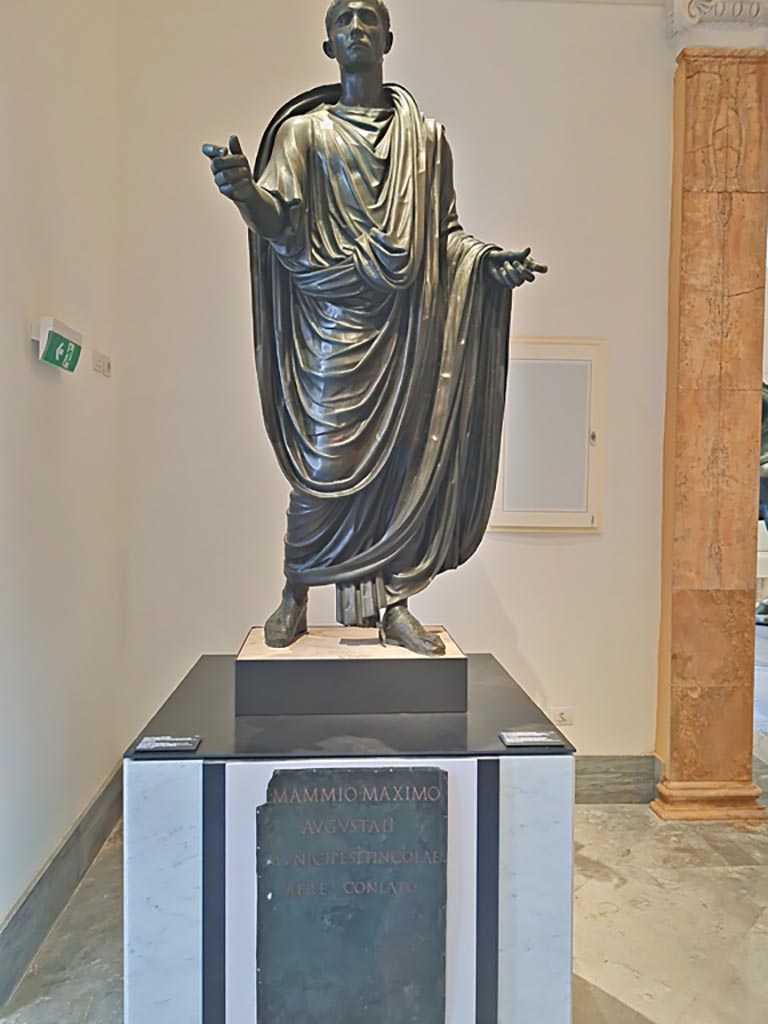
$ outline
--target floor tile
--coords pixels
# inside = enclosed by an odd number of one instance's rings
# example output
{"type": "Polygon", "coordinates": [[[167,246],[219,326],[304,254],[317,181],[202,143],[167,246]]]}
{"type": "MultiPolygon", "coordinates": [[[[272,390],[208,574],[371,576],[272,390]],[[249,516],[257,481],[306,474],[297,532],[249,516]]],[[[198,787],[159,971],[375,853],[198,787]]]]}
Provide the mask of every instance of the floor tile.
{"type": "Polygon", "coordinates": [[[756,829],[745,826],[704,825],[701,829],[701,838],[731,866],[768,865],[768,830],[764,827],[756,829]]]}
{"type": "Polygon", "coordinates": [[[702,866],[724,866],[727,862],[696,829],[685,823],[664,823],[647,807],[640,805],[619,805],[615,806],[577,806],[576,811],[576,873],[592,877],[599,877],[601,872],[619,881],[649,867],[702,866]]]}
{"type": "Polygon", "coordinates": [[[120,831],[116,830],[107,842],[41,949],[31,969],[0,1016],[0,1024],[120,1024],[122,1020],[122,844],[120,831]]]}
{"type": "Polygon", "coordinates": [[[760,956],[765,938],[768,889],[768,827],[752,829],[724,824],[667,824],[651,820],[646,808],[577,809],[577,874],[575,961],[577,975],[651,1024],[702,1024],[710,1019],[727,1024],[731,1019],[758,1024],[768,1006],[768,972],[760,956]],[[587,874],[578,865],[588,853],[587,874]]]}
{"type": "Polygon", "coordinates": [[[649,1020],[580,977],[574,976],[574,1024],[649,1024],[649,1020]]]}

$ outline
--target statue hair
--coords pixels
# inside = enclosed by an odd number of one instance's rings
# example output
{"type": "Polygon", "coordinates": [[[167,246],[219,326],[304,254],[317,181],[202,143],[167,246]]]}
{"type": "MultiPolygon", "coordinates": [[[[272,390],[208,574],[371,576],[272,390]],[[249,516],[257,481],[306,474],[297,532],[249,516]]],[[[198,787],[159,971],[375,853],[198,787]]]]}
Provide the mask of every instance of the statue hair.
{"type": "MultiPolygon", "coordinates": [[[[379,12],[385,32],[391,31],[391,18],[389,10],[384,0],[369,0],[372,4],[379,12]]],[[[330,37],[334,16],[337,9],[348,0],[332,0],[326,15],[326,31],[330,37]]]]}

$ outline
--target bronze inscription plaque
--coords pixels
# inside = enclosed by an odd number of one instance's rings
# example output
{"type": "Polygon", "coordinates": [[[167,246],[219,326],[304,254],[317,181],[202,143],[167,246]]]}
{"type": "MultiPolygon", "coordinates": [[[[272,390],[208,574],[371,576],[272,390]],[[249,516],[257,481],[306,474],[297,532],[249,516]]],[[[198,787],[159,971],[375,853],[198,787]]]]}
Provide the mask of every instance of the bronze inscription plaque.
{"type": "Polygon", "coordinates": [[[257,810],[258,846],[258,1024],[444,1024],[447,866],[447,773],[433,768],[288,770],[275,773],[268,789],[268,803],[257,810]]]}

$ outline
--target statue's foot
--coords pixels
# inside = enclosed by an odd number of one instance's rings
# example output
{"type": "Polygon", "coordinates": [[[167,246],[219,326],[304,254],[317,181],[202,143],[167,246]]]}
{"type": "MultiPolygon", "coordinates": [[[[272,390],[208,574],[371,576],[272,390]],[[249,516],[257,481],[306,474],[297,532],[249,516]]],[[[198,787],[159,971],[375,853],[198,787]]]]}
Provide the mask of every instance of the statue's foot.
{"type": "Polygon", "coordinates": [[[387,644],[400,646],[419,654],[435,657],[445,655],[446,651],[443,641],[438,635],[427,630],[404,605],[397,605],[386,610],[381,623],[381,631],[382,641],[387,644]]]}
{"type": "Polygon", "coordinates": [[[268,620],[265,626],[265,639],[267,646],[274,648],[285,648],[291,646],[298,638],[307,633],[307,614],[308,598],[307,593],[298,596],[287,586],[283,593],[281,604],[268,620]]]}

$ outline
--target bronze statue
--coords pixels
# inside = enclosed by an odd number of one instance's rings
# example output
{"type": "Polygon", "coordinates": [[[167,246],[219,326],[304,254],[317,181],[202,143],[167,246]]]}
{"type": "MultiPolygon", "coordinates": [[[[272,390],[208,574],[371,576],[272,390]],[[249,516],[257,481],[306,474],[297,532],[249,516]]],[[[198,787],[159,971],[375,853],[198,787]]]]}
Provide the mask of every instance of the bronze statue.
{"type": "Polygon", "coordinates": [[[250,230],[257,368],[265,426],[291,490],[285,546],[285,584],[281,605],[265,625],[268,644],[285,648],[306,632],[309,587],[332,584],[337,588],[337,619],[344,625],[378,625],[382,640],[427,655],[444,654],[442,640],[419,623],[406,604],[438,574],[463,564],[476,550],[487,527],[497,476],[505,391],[512,290],[547,270],[530,259],[530,249],[514,253],[481,242],[462,231],[456,209],[451,152],[441,125],[423,116],[405,88],[383,84],[383,59],[393,46],[389,12],[383,0],[333,0],[326,16],[325,54],[339,63],[342,83],[307,92],[286,105],[267,127],[254,172],[234,135],[227,147],[203,146],[220,192],[236,204],[250,230]]]}

